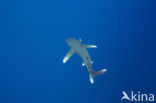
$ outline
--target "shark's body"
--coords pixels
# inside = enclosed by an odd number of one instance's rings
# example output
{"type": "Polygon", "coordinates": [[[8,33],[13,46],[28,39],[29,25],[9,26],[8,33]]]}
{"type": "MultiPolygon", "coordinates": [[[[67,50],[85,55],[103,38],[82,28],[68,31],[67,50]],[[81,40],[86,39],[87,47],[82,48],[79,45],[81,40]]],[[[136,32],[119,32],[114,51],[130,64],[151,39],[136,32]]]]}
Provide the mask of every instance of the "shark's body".
{"type": "Polygon", "coordinates": [[[104,73],[105,71],[106,73],[106,69],[104,69],[100,71],[93,71],[92,68],[92,63],[94,62],[92,62],[89,54],[87,50],[87,48],[97,48],[97,46],[93,45],[86,45],[82,44],[82,41],[81,40],[77,40],[73,38],[69,38],[67,39],[66,40],[67,44],[69,45],[71,49],[69,50],[67,54],[63,60],[63,63],[65,63],[72,55],[76,53],[81,57],[82,61],[83,61],[82,66],[86,65],[87,68],[90,75],[90,79],[91,83],[94,83],[94,81],[93,77],[104,73]]]}

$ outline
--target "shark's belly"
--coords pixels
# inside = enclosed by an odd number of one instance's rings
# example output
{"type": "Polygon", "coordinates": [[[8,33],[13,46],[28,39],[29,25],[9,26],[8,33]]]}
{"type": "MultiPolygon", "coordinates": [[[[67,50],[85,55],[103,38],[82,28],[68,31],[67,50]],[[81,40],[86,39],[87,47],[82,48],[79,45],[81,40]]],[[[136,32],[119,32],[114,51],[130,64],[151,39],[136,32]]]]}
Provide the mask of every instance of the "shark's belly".
{"type": "Polygon", "coordinates": [[[88,62],[86,61],[91,59],[90,58],[88,51],[85,49],[79,49],[77,52],[77,54],[81,57],[84,62],[88,62]]]}
{"type": "Polygon", "coordinates": [[[86,48],[81,45],[80,45],[77,43],[72,47],[77,54],[82,58],[83,62],[91,61],[90,60],[90,56],[86,48]]]}

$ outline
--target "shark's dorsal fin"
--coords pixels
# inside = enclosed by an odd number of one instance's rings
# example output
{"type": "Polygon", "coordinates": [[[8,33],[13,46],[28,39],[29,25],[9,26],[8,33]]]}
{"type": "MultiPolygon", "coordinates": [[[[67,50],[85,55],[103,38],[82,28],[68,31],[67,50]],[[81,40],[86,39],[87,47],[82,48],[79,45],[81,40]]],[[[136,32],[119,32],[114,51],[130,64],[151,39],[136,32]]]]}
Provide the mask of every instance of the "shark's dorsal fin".
{"type": "Polygon", "coordinates": [[[79,37],[79,41],[82,42],[82,39],[80,38],[79,37]]]}

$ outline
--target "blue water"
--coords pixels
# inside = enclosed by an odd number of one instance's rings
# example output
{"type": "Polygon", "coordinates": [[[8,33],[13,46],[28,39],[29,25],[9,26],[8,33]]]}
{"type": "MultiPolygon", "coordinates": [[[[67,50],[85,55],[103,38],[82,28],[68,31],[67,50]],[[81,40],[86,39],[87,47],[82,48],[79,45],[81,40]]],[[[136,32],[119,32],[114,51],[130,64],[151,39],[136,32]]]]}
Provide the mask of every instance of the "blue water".
{"type": "Polygon", "coordinates": [[[156,38],[156,0],[1,0],[0,3],[0,103],[121,103],[122,91],[130,92],[131,91],[140,91],[143,93],[156,93],[156,38]],[[93,69],[98,70],[106,68],[108,70],[105,74],[95,78],[95,83],[92,85],[89,81],[89,76],[86,67],[81,66],[82,61],[78,55],[74,55],[66,64],[61,63],[69,48],[65,41],[65,39],[69,37],[72,37],[77,39],[81,38],[84,44],[94,44],[99,47],[96,49],[88,49],[89,52],[93,61],[93,69]]]}

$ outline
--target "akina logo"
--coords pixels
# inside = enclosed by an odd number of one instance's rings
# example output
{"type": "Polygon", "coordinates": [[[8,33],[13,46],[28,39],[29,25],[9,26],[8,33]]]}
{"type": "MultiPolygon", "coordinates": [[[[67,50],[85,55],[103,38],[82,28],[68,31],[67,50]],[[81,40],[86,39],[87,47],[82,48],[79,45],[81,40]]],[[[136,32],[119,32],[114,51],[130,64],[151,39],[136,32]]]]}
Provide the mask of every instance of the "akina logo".
{"type": "Polygon", "coordinates": [[[140,91],[136,92],[132,91],[128,94],[124,91],[122,93],[123,97],[122,95],[121,101],[127,101],[125,100],[130,101],[134,102],[132,101],[145,102],[154,102],[155,99],[154,94],[150,93],[151,94],[141,93],[140,91]]]}

